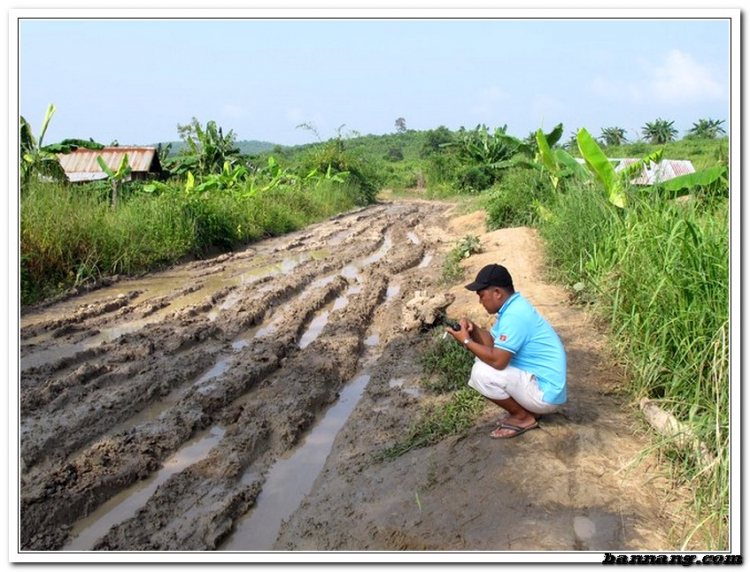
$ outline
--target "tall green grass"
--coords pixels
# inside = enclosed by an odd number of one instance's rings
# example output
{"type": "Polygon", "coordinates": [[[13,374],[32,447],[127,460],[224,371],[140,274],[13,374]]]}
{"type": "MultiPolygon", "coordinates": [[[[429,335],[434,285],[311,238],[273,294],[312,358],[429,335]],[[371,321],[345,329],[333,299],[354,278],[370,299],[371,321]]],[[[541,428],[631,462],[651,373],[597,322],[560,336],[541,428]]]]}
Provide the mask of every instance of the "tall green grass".
{"type": "Polygon", "coordinates": [[[577,283],[595,311],[609,325],[611,341],[628,369],[633,396],[659,399],[680,420],[687,423],[717,459],[707,468],[699,457],[685,450],[673,453],[679,475],[695,492],[695,504],[704,524],[698,532],[713,549],[726,548],[728,509],[729,380],[728,349],[729,299],[729,215],[727,201],[707,202],[678,202],[649,197],[631,197],[628,210],[622,211],[611,206],[599,192],[578,187],[558,197],[550,209],[554,216],[540,225],[551,267],[558,278],[570,284],[577,283]]]}
{"type": "Polygon", "coordinates": [[[362,200],[357,187],[350,184],[324,181],[308,188],[278,188],[249,197],[226,192],[190,194],[179,188],[156,195],[139,194],[122,201],[114,211],[99,193],[89,193],[86,188],[36,182],[23,189],[20,212],[21,230],[21,303],[30,304],[55,296],[66,289],[113,274],[136,274],[171,265],[188,256],[204,256],[211,252],[235,248],[267,236],[280,235],[352,208],[362,200]]]}

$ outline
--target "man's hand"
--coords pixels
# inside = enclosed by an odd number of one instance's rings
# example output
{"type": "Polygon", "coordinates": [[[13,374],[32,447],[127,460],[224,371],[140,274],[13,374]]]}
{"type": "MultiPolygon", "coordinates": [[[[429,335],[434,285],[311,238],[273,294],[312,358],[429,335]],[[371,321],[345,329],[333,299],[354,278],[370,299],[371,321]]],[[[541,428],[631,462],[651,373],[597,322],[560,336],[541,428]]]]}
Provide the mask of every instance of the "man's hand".
{"type": "Polygon", "coordinates": [[[449,327],[445,329],[446,335],[451,334],[454,338],[454,339],[460,343],[464,343],[465,339],[471,339],[480,343],[484,343],[480,334],[479,340],[472,335],[473,332],[481,332],[481,328],[476,327],[472,321],[466,318],[462,318],[456,323],[449,323],[449,327]]]}

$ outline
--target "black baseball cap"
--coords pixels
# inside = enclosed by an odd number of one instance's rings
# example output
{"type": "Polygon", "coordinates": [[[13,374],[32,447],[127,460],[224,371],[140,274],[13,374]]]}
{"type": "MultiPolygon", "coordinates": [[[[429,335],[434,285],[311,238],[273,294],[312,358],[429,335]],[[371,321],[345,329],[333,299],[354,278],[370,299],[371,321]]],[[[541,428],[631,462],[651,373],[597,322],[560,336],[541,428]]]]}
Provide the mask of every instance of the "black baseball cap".
{"type": "Polygon", "coordinates": [[[482,268],[477,275],[475,281],[465,286],[465,288],[471,291],[478,291],[491,286],[504,287],[513,287],[513,282],[511,276],[508,271],[504,266],[496,264],[491,264],[482,268]]]}

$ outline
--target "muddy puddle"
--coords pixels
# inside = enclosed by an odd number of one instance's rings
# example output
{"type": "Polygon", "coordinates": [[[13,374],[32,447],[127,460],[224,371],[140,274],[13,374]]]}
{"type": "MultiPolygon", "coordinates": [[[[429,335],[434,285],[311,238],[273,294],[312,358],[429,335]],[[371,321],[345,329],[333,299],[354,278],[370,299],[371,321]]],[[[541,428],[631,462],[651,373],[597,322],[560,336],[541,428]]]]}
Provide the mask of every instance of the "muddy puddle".
{"type": "Polygon", "coordinates": [[[148,500],[157,488],[175,474],[198,461],[205,459],[211,448],[219,442],[224,431],[221,427],[214,427],[187,442],[180,450],[164,461],[162,468],[148,478],[137,485],[121,492],[104,503],[90,515],[76,522],[70,532],[71,539],[62,547],[62,551],[90,551],[102,534],[114,526],[135,516],[137,512],[148,500]]]}
{"type": "MultiPolygon", "coordinates": [[[[342,388],[335,402],[305,435],[298,447],[279,458],[270,469],[264,481],[263,489],[257,499],[255,507],[236,523],[235,530],[218,548],[221,552],[272,551],[283,521],[290,517],[299,506],[319,475],[330,452],[334,440],[358,403],[371,377],[369,369],[379,356],[378,349],[380,337],[378,333],[370,333],[363,341],[365,348],[360,360],[362,370],[342,388]]],[[[329,313],[346,307],[349,296],[358,291],[360,287],[349,288],[348,295],[339,297],[325,310],[312,320],[300,343],[300,348],[306,347],[319,336],[328,320],[329,313]]],[[[252,470],[241,479],[250,483],[255,475],[252,470]]],[[[392,294],[384,301],[387,305],[392,298],[392,294]]]]}

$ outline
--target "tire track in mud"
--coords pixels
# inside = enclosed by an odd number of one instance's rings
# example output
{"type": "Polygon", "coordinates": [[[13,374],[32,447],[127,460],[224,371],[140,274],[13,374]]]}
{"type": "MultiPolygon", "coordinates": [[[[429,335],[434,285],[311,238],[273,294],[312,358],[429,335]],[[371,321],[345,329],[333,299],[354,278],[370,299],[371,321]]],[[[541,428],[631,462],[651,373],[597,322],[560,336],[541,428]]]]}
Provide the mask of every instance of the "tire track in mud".
{"type": "MultiPolygon", "coordinates": [[[[245,251],[185,265],[166,274],[189,282],[173,283],[174,293],[140,288],[111,293],[109,288],[90,294],[68,313],[53,305],[22,327],[21,408],[21,550],[54,550],[64,548],[74,524],[117,495],[153,475],[195,436],[208,431],[217,436],[208,456],[175,473],[157,487],[136,515],[100,532],[93,550],[214,550],[255,503],[269,465],[295,445],[358,370],[368,330],[385,303],[401,306],[416,288],[399,284],[400,296],[389,296],[395,276],[417,270],[426,257],[430,243],[413,230],[427,224],[438,225],[444,206],[411,203],[404,205],[382,204],[333,219],[287,237],[265,241],[245,251]],[[328,307],[326,324],[310,343],[301,348],[300,339],[317,313],[328,307]],[[89,348],[76,345],[107,328],[123,334],[89,348]],[[71,345],[70,355],[59,357],[55,349],[71,345]]],[[[381,331],[384,341],[394,332],[381,331]]]]}

